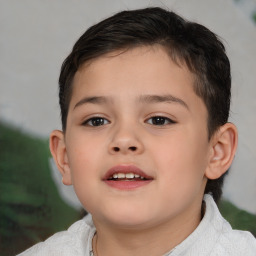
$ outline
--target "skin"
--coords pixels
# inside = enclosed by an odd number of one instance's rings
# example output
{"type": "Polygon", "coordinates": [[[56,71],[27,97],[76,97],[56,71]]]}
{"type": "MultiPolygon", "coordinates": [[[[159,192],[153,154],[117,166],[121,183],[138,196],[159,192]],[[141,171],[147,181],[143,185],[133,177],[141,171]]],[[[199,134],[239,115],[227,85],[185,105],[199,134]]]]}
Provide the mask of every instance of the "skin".
{"type": "Polygon", "coordinates": [[[80,68],[75,75],[65,134],[60,131],[53,131],[50,140],[50,149],[63,177],[63,183],[67,185],[73,184],[78,197],[83,205],[92,215],[97,231],[97,247],[98,255],[161,255],[169,251],[193,232],[200,222],[201,216],[201,208],[204,190],[208,178],[215,179],[221,176],[229,167],[233,159],[237,143],[237,134],[235,126],[229,123],[220,128],[209,142],[207,130],[207,111],[204,103],[193,91],[194,75],[184,66],[179,66],[171,60],[162,47],[140,47],[121,53],[117,52],[103,56],[80,68]],[[150,183],[131,190],[112,188],[102,180],[108,170],[117,165],[127,166],[132,165],[139,168],[153,179],[150,183]],[[103,125],[93,126],[91,118],[96,118],[103,125]],[[155,125],[156,117],[162,117],[162,123],[155,125]]]}

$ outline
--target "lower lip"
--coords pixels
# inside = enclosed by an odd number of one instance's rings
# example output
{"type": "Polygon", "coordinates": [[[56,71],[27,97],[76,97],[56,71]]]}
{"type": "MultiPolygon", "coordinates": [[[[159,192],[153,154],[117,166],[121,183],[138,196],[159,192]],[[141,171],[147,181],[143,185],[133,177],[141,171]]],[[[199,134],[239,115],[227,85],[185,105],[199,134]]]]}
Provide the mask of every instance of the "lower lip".
{"type": "Polygon", "coordinates": [[[121,190],[132,190],[146,185],[150,183],[153,180],[144,180],[136,181],[122,180],[118,181],[112,180],[104,180],[104,181],[108,186],[121,190]]]}

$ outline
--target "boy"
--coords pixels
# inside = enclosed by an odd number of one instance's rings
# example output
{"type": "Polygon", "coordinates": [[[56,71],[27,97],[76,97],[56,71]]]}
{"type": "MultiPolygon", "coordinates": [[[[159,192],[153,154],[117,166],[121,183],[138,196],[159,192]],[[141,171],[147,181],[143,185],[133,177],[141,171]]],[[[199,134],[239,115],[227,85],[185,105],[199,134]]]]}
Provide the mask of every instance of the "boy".
{"type": "Polygon", "coordinates": [[[79,200],[90,214],[70,227],[68,231],[57,233],[43,243],[36,245],[20,255],[92,255],[96,256],[135,255],[245,255],[249,256],[256,255],[256,241],[250,233],[232,230],[230,226],[221,216],[216,205],[220,198],[223,178],[233,160],[237,144],[237,131],[234,125],[227,122],[229,113],[231,80],[229,62],[223,45],[214,34],[199,24],[188,22],[171,12],[158,8],[149,8],[138,10],[121,12],[89,28],[80,38],[62,66],[59,82],[59,99],[61,110],[63,131],[53,131],[50,138],[50,148],[65,185],[73,185],[79,200]]]}

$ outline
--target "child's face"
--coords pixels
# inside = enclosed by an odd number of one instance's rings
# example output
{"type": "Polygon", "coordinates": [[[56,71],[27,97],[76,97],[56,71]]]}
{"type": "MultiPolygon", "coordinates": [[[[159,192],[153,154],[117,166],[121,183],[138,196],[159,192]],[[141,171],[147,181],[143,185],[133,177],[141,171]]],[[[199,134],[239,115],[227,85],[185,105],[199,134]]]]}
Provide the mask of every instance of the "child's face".
{"type": "Polygon", "coordinates": [[[70,104],[65,137],[66,153],[65,157],[66,165],[65,183],[72,183],[79,198],[86,209],[91,212],[96,223],[105,223],[127,227],[149,227],[163,223],[177,222],[181,218],[199,217],[201,203],[206,181],[205,172],[208,166],[210,151],[210,145],[207,132],[207,111],[203,102],[195,93],[193,89],[194,78],[187,68],[177,66],[161,47],[141,47],[119,54],[111,54],[94,60],[90,65],[86,65],[75,74],[72,98],[70,104]],[[123,177],[124,173],[129,173],[125,181],[115,176],[123,177]],[[145,175],[146,179],[137,178],[137,175],[145,175]]]}

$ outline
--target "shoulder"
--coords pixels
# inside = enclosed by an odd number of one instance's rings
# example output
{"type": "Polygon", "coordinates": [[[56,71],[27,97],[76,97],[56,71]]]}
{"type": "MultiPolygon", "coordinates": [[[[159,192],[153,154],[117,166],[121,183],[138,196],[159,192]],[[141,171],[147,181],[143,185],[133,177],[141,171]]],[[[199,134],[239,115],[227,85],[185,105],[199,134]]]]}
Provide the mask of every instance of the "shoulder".
{"type": "MultiPolygon", "coordinates": [[[[254,236],[250,232],[237,230],[233,230],[229,223],[222,217],[216,205],[211,198],[205,199],[212,202],[210,202],[213,214],[213,217],[210,224],[212,229],[214,230],[213,234],[215,234],[216,238],[215,244],[212,250],[211,256],[220,255],[227,255],[238,256],[242,255],[251,256],[256,256],[256,240],[254,236]]],[[[208,205],[209,208],[209,202],[208,205]]]]}
{"type": "Polygon", "coordinates": [[[251,256],[255,256],[256,254],[256,240],[251,233],[250,233],[246,231],[233,230],[229,232],[224,232],[221,234],[211,255],[227,255],[238,256],[242,255],[251,256]]]}
{"type": "Polygon", "coordinates": [[[197,255],[204,256],[256,256],[256,239],[249,232],[243,231],[233,230],[230,224],[224,219],[220,213],[218,208],[213,199],[210,195],[205,195],[204,200],[206,204],[206,208],[205,213],[203,218],[198,226],[191,235],[184,240],[181,244],[176,247],[170,255],[177,256],[199,256],[197,255]]]}
{"type": "Polygon", "coordinates": [[[83,219],[78,221],[71,225],[69,229],[65,231],[59,232],[55,234],[43,242],[37,244],[17,256],[30,256],[35,255],[39,256],[44,255],[53,256],[62,255],[60,256],[70,255],[68,256],[75,255],[85,255],[88,245],[90,247],[89,242],[93,235],[95,230],[90,214],[83,219]]]}

